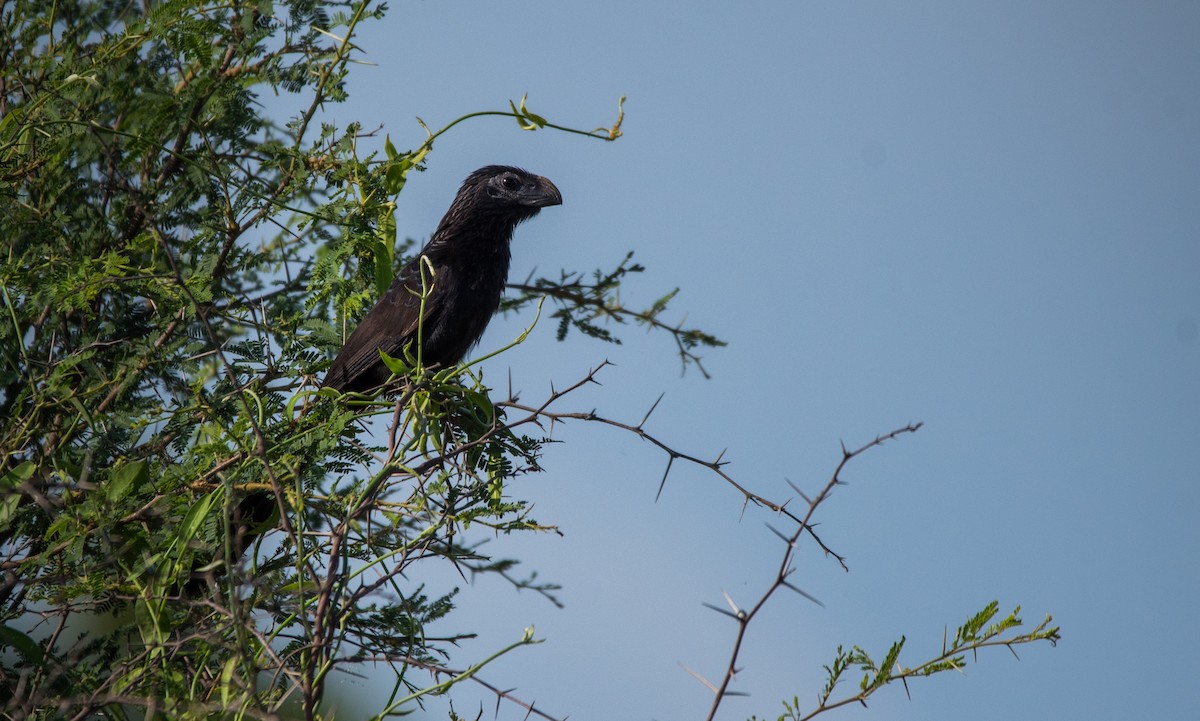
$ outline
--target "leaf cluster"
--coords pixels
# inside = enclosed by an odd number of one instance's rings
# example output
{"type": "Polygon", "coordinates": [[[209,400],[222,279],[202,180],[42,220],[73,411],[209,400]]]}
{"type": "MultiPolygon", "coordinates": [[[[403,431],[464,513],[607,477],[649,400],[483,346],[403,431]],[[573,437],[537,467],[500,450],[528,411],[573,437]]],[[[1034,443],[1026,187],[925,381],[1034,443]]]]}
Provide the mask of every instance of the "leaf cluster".
{"type": "Polygon", "coordinates": [[[797,696],[784,703],[784,712],[775,718],[779,721],[805,721],[825,712],[851,704],[866,705],[866,700],[883,687],[898,681],[907,689],[909,678],[926,677],[952,670],[961,672],[968,664],[967,657],[987,647],[1004,646],[1015,654],[1015,646],[1044,642],[1056,645],[1061,636],[1059,627],[1051,625],[1052,619],[1049,615],[1034,628],[1022,633],[1007,633],[1022,626],[1019,606],[1006,616],[994,622],[999,609],[998,601],[992,601],[958,628],[952,640],[943,639],[941,650],[930,658],[913,666],[902,665],[899,660],[907,639],[903,636],[891,645],[878,662],[869,653],[857,645],[846,648],[839,646],[832,662],[825,666],[826,683],[818,694],[816,707],[807,712],[797,696]],[[841,681],[856,668],[863,673],[856,692],[835,699],[834,695],[841,681]]]}
{"type": "Polygon", "coordinates": [[[169,0],[147,3],[9,0],[0,4],[0,238],[0,618],[0,705],[7,714],[45,718],[124,717],[131,708],[176,719],[230,715],[275,719],[284,707],[316,719],[329,674],[361,663],[390,663],[396,670],[398,711],[471,675],[449,670],[450,649],[469,634],[433,632],[453,611],[456,589],[427,589],[412,570],[420,562],[448,563],[465,574],[492,573],[551,598],[555,585],[513,573],[513,563],[484,554],[476,532],[545,531],[507,487],[521,475],[537,471],[544,438],[510,430],[479,377],[454,368],[434,374],[402,358],[395,396],[379,401],[313,390],[331,352],[388,283],[409,245],[397,242],[396,198],[445,132],[467,118],[494,115],[607,140],[620,136],[620,120],[607,131],[579,131],[550,123],[522,106],[464,116],[404,152],[386,138],[381,153],[359,150],[375,133],[322,122],[322,107],[347,99],[345,79],[360,51],[351,40],[362,23],[381,18],[386,8],[369,0],[169,0]],[[295,100],[296,114],[282,122],[262,114],[264,93],[295,100]]]}
{"type": "Polygon", "coordinates": [[[633,252],[629,252],[612,270],[595,270],[590,275],[579,272],[562,272],[557,279],[528,277],[524,282],[508,285],[516,293],[501,304],[502,311],[515,311],[547,297],[557,306],[550,317],[557,320],[557,340],[565,340],[572,329],[588,337],[619,344],[621,339],[604,324],[610,323],[621,324],[632,323],[668,333],[675,342],[683,371],[693,364],[707,379],[699,349],[723,347],[727,344],[715,336],[697,328],[686,328],[682,322],[672,324],[663,320],[663,315],[678,292],[679,287],[661,296],[644,309],[628,308],[621,300],[620,290],[628,275],[644,272],[645,268],[641,264],[633,262],[633,252]]]}

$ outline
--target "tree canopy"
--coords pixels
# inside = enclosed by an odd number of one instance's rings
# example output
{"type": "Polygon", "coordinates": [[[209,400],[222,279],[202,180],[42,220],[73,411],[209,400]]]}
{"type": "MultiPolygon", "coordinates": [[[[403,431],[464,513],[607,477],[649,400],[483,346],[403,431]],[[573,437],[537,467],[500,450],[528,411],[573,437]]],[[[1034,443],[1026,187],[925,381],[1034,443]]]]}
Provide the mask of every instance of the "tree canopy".
{"type": "MultiPolygon", "coordinates": [[[[356,28],[386,11],[368,0],[176,0],[139,4],[98,0],[1,2],[0,150],[2,357],[0,365],[0,611],[3,615],[0,702],[30,718],[321,717],[322,688],[332,672],[369,663],[395,668],[395,690],[377,716],[393,715],[476,674],[448,664],[445,649],[455,638],[431,638],[424,627],[454,610],[453,594],[429,594],[420,583],[420,563],[447,563],[549,594],[553,589],[512,574],[512,563],[485,556],[463,537],[471,525],[508,533],[547,530],[504,490],[507,479],[536,471],[553,405],[574,388],[559,389],[541,404],[494,398],[470,367],[429,370],[400,357],[389,361],[406,383],[394,398],[367,399],[316,388],[332,353],[392,278],[409,247],[397,234],[394,201],[444,133],[475,117],[504,116],[520,130],[566,132],[609,141],[621,136],[621,118],[595,131],[552,124],[520,102],[460,118],[405,152],[384,138],[381,152],[362,152],[363,127],[322,123],[322,107],[345,101],[356,28]],[[285,92],[303,100],[301,113],[284,120],[264,116],[259,96],[285,92]]],[[[625,308],[616,292],[627,275],[643,270],[629,254],[607,269],[563,272],[510,285],[505,310],[549,314],[564,339],[570,332],[616,343],[621,324],[642,324],[672,337],[682,365],[700,367],[699,351],[722,344],[713,334],[663,321],[674,291],[645,308],[625,308]]],[[[937,666],[914,667],[913,675],[955,667],[971,646],[1058,638],[1046,623],[1027,636],[995,638],[1016,623],[987,627],[993,610],[937,666]]],[[[875,668],[871,689],[892,679],[898,648],[878,666],[858,648],[837,656],[828,692],[849,664],[875,668]]],[[[747,501],[777,510],[797,524],[790,548],[811,531],[807,518],[739,486],[747,501]]],[[[671,458],[701,463],[731,483],[720,461],[702,462],[651,439],[671,458]]],[[[786,559],[773,590],[789,585],[786,559]]],[[[641,425],[622,426],[645,439],[641,425]]]]}

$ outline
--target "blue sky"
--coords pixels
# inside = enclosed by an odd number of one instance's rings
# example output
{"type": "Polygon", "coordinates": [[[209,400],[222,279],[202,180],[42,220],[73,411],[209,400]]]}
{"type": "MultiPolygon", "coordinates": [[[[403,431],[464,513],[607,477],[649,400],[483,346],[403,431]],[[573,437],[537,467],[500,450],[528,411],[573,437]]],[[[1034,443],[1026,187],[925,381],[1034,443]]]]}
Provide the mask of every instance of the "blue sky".
{"type": "MultiPolygon", "coordinates": [[[[515,3],[395,1],[386,20],[366,26],[358,42],[371,66],[353,69],[348,104],[328,108],[331,120],[383,125],[397,147],[416,147],[425,137],[414,116],[434,127],[529,93],[530,108],[555,122],[589,128],[613,122],[618,97],[627,94],[625,136],[613,145],[550,132],[522,133],[504,119],[469,122],[444,137],[399,200],[400,233],[426,239],[466,173],[486,163],[518,164],[554,179],[566,200],[517,231],[512,275],[610,266],[631,249],[649,269],[622,292],[632,306],[680,286],[673,313],[731,343],[705,357],[713,379],[679,372],[669,339],[625,328],[621,347],[575,337],[560,345],[544,323],[527,343],[485,365],[500,394],[508,375],[530,401],[609,359],[602,382],[563,407],[635,421],[665,392],[648,429],[682,450],[710,458],[727,447],[731,474],[768,497],[788,498],[787,480],[814,491],[830,476],[843,441],[852,446],[914,420],[926,427],[859,460],[818,517],[824,540],[849,559],[848,575],[807,546],[798,557],[796,581],[826,607],[781,595],[751,628],[735,689],[751,695],[726,701],[721,718],[772,717],[796,694],[809,709],[837,644],[859,644],[878,654],[903,634],[909,639],[902,662],[917,663],[940,648],[942,633],[994,598],[1035,624],[1048,612],[1063,628],[1063,643],[985,654],[969,670],[883,691],[865,708],[832,712],[831,719],[1191,718],[1200,630],[1194,611],[1200,580],[1200,8],[1193,2],[977,2],[515,3]]],[[[702,719],[711,698],[680,664],[713,678],[722,673],[734,625],[700,604],[755,600],[769,581],[782,551],[762,512],[742,512],[737,494],[699,469],[677,468],[658,503],[654,497],[665,459],[648,445],[612,430],[575,424],[557,428],[542,474],[510,489],[565,535],[494,539],[489,548],[564,586],[565,610],[489,581],[463,588],[461,613],[442,631],[483,630],[453,661],[465,666],[535,627],[543,642],[489,666],[485,678],[574,721],[702,719]]],[[[496,319],[482,348],[506,344],[529,318],[496,319]]],[[[492,714],[493,702],[468,690],[455,707],[461,715],[492,714]]],[[[344,676],[335,686],[347,696],[366,694],[373,684],[344,676]]],[[[522,718],[518,708],[501,707],[500,718],[522,718]]]]}

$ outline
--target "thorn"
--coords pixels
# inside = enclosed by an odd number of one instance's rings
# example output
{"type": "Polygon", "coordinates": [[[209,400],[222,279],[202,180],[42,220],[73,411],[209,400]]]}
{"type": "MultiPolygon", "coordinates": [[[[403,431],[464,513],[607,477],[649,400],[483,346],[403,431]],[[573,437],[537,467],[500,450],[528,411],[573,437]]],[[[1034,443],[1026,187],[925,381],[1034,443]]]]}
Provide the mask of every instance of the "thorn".
{"type": "Polygon", "coordinates": [[[669,455],[669,460],[660,483],[660,485],[656,494],[655,501],[657,503],[664,489],[667,478],[675,457],[673,453],[669,455]]]}
{"type": "Polygon", "coordinates": [[[826,606],[818,599],[785,580],[781,580],[780,584],[788,588],[821,607],[823,608],[826,606]]]}
{"type": "Polygon", "coordinates": [[[718,691],[717,687],[699,674],[690,668],[680,662],[679,664],[681,668],[691,675],[709,689],[715,695],[718,691]]]}
{"type": "Polygon", "coordinates": [[[718,606],[716,606],[707,602],[702,602],[702,606],[706,607],[719,613],[727,616],[736,620],[740,620],[737,615],[726,610],[718,606]]]}
{"type": "Polygon", "coordinates": [[[784,479],[792,489],[807,503],[811,505],[812,501],[798,486],[789,479],[784,479]]]}
{"type": "Polygon", "coordinates": [[[659,403],[665,395],[665,390],[654,402],[641,421],[637,424],[636,428],[640,430],[653,412],[659,403]]]}
{"type": "Polygon", "coordinates": [[[743,611],[739,609],[727,592],[722,589],[722,594],[737,618],[741,619],[744,615],[743,611]]]}
{"type": "Polygon", "coordinates": [[[795,547],[794,542],[787,536],[786,536],[781,532],[776,529],[768,523],[764,523],[764,525],[782,540],[790,546],[788,547],[795,547]]]}

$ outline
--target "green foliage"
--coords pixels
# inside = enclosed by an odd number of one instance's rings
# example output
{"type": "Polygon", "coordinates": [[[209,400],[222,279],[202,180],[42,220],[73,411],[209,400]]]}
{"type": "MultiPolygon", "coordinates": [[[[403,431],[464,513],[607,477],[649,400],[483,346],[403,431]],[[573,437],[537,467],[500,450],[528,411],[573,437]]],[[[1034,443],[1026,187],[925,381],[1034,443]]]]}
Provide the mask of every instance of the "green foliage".
{"type": "MultiPolygon", "coordinates": [[[[603,131],[559,127],[521,106],[463,116],[406,152],[386,138],[381,155],[360,152],[361,128],[320,123],[320,108],[346,100],[345,79],[358,50],[351,40],[360,24],[381,18],[386,7],[364,0],[170,0],[154,3],[14,0],[0,5],[5,30],[0,39],[0,204],[0,526],[0,705],[16,716],[122,718],[141,707],[162,718],[275,717],[287,705],[314,719],[329,674],[373,658],[398,668],[395,713],[470,676],[443,665],[459,636],[432,637],[425,626],[452,613],[455,591],[429,592],[412,578],[414,564],[444,561],[550,595],[555,586],[513,575],[513,563],[484,555],[467,531],[546,531],[506,489],[512,478],[536,470],[544,439],[511,430],[480,379],[457,368],[428,373],[415,356],[396,366],[407,379],[394,403],[315,392],[315,379],[348,330],[389,282],[408,245],[397,241],[396,198],[445,132],[467,119],[495,115],[517,120],[527,129],[559,130],[613,141],[621,121],[603,131]],[[288,93],[301,109],[284,123],[262,115],[258,96],[288,93]]],[[[509,648],[535,642],[529,633],[509,648]]]]}
{"type": "Polygon", "coordinates": [[[1012,651],[1016,646],[1042,642],[1056,644],[1061,637],[1059,627],[1051,625],[1052,619],[1049,615],[1036,627],[1025,633],[1004,634],[1023,625],[1019,617],[1020,607],[999,621],[992,623],[999,609],[998,601],[993,601],[958,628],[953,640],[948,644],[944,638],[940,653],[914,666],[905,666],[898,661],[907,639],[903,636],[890,646],[878,663],[861,647],[853,646],[848,650],[839,645],[832,663],[825,666],[827,680],[817,699],[816,708],[806,712],[798,697],[784,703],[784,712],[776,717],[777,721],[806,721],[822,713],[851,704],[865,704],[868,697],[889,684],[899,681],[907,687],[908,679],[929,676],[951,670],[960,671],[966,667],[968,654],[973,655],[983,648],[1002,646],[1012,651]],[[856,667],[864,674],[858,684],[858,691],[836,700],[834,694],[844,677],[856,667]]]}
{"type": "Polygon", "coordinates": [[[557,280],[545,278],[529,279],[522,283],[509,284],[516,294],[502,303],[501,310],[508,311],[519,309],[544,298],[551,298],[558,307],[550,317],[557,319],[557,337],[562,342],[573,328],[586,336],[613,343],[620,343],[620,339],[600,322],[613,322],[620,324],[631,322],[669,333],[675,341],[683,370],[693,364],[707,378],[707,374],[697,353],[698,348],[724,347],[725,342],[699,329],[683,327],[682,323],[673,325],[664,322],[661,317],[679,291],[678,287],[659,298],[647,308],[641,310],[628,308],[621,302],[619,290],[627,275],[644,272],[645,267],[633,261],[633,252],[629,252],[612,271],[594,270],[589,283],[585,273],[564,271],[557,280]]]}

